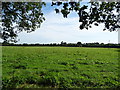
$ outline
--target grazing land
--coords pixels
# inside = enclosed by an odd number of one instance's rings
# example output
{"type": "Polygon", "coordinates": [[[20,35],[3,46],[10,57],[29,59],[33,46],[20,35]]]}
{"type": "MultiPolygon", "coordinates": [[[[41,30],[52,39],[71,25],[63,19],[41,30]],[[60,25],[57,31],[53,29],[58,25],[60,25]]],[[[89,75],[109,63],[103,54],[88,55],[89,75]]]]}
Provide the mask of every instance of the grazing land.
{"type": "Polygon", "coordinates": [[[7,46],[3,46],[2,49],[2,70],[3,76],[2,78],[3,88],[44,88],[42,87],[51,88],[116,88],[120,87],[120,83],[118,79],[118,67],[119,69],[118,60],[118,53],[120,49],[116,48],[96,48],[76,47],[27,47],[7,46]]]}

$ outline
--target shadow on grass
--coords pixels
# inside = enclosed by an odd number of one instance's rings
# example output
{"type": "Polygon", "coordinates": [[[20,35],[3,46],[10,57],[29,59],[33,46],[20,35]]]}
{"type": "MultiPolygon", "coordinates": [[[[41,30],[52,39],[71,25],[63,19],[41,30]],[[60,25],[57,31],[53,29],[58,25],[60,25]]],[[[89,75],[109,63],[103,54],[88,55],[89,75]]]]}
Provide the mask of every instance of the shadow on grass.
{"type": "MultiPolygon", "coordinates": [[[[120,48],[116,48],[116,50],[115,51],[119,53],[117,54],[120,54],[120,48]]],[[[120,56],[119,56],[119,57],[120,57],[120,56]]]]}

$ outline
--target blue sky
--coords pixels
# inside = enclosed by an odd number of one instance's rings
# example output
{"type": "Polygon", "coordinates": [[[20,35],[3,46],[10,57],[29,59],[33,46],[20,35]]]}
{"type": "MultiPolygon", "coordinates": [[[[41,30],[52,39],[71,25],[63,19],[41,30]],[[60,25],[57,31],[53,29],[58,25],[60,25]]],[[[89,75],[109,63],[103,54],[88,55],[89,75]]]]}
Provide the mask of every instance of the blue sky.
{"type": "MultiPolygon", "coordinates": [[[[75,12],[72,12],[69,16],[68,14],[68,18],[63,18],[62,14],[56,14],[53,7],[50,6],[50,3],[47,3],[46,7],[43,8],[43,12],[46,19],[43,23],[42,23],[40,28],[36,29],[36,31],[30,33],[22,32],[20,33],[18,37],[21,40],[17,42],[20,43],[52,43],[61,43],[61,41],[64,41],[68,43],[77,43],[79,41],[83,43],[92,42],[90,43],[94,42],[105,43],[109,43],[109,40],[112,43],[118,43],[118,32],[115,31],[115,32],[104,31],[102,30],[104,26],[105,25],[101,24],[98,26],[94,26],[90,29],[89,30],[83,29],[85,30],[80,30],[79,27],[80,23],[79,22],[79,18],[75,12]]],[[[87,2],[83,2],[84,4],[87,2]]]]}

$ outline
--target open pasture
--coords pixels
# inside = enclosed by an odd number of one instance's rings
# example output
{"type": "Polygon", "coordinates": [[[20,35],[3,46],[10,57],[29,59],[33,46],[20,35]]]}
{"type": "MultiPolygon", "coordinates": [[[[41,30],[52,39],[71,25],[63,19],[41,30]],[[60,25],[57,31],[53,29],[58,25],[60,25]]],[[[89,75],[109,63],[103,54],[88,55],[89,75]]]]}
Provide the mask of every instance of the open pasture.
{"type": "Polygon", "coordinates": [[[120,83],[118,79],[118,67],[119,69],[118,60],[118,51],[120,51],[120,49],[114,48],[95,48],[75,47],[27,47],[3,46],[2,49],[2,76],[3,88],[41,88],[45,87],[50,88],[115,88],[120,87],[120,83]]]}

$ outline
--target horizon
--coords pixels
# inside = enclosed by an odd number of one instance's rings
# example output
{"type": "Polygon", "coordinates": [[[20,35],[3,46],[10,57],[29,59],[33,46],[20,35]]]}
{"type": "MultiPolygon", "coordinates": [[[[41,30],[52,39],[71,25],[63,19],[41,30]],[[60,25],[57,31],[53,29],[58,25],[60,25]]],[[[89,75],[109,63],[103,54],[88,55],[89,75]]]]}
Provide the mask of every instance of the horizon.
{"type": "MultiPolygon", "coordinates": [[[[16,43],[10,42],[12,43],[7,42],[10,44],[61,44],[61,42],[63,42],[67,44],[76,44],[81,41],[75,42],[68,42],[62,41],[58,43],[55,42],[51,43],[25,43],[27,42],[20,43],[16,43]]],[[[120,43],[112,43],[109,41],[110,42],[106,43],[100,42],[102,43],[98,42],[84,42],[86,43],[81,42],[82,44],[91,43],[96,43],[103,44],[101,43],[106,44],[120,44],[120,43]]],[[[5,42],[0,42],[1,44],[5,42]]]]}

